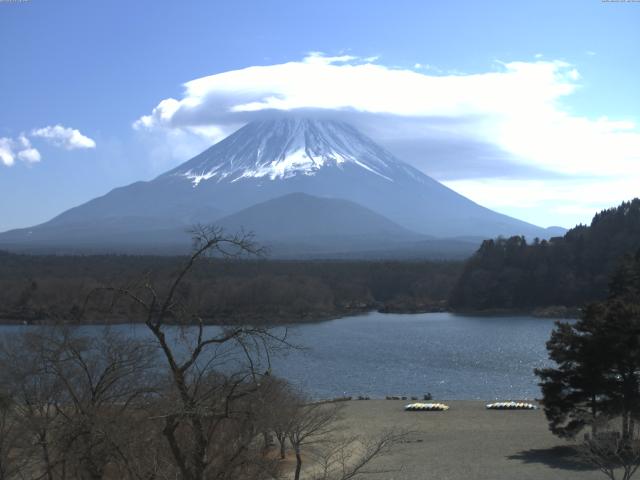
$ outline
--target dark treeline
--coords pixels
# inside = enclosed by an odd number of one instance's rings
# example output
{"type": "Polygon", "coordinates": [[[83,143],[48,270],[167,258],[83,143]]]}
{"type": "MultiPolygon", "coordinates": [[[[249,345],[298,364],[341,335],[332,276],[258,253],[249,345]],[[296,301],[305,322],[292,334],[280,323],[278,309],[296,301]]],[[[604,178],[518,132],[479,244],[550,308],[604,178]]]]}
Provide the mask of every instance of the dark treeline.
{"type": "Polygon", "coordinates": [[[501,238],[484,241],[479,250],[466,264],[459,281],[453,291],[450,301],[452,308],[460,310],[528,310],[558,306],[579,307],[589,302],[602,300],[606,297],[609,279],[625,255],[635,252],[640,246],[640,199],[635,199],[616,208],[605,210],[595,215],[590,226],[580,225],[570,230],[565,236],[529,243],[522,237],[501,238]]]}
{"type": "MultiPolygon", "coordinates": [[[[211,321],[308,321],[373,310],[401,312],[425,311],[443,309],[462,268],[461,262],[399,261],[316,261],[234,260],[210,259],[195,266],[190,276],[181,287],[181,295],[211,321]]],[[[49,316],[79,319],[87,294],[97,287],[139,283],[144,277],[162,289],[168,287],[168,281],[184,263],[184,257],[102,255],[98,256],[41,256],[0,253],[0,317],[5,321],[40,321],[49,316]]],[[[111,321],[135,321],[131,311],[123,307],[112,312],[111,321]]],[[[91,322],[94,316],[83,315],[82,322],[91,322]]]]}

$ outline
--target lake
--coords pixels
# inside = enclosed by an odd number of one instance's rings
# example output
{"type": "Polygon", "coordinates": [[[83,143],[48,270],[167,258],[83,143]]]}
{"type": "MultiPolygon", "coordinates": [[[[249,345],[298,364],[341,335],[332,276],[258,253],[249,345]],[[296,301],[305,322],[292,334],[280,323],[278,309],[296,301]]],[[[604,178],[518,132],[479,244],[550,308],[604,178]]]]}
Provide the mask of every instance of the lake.
{"type": "Polygon", "coordinates": [[[542,396],[532,369],[549,365],[545,344],[554,325],[554,320],[528,317],[474,317],[440,313],[416,314],[407,315],[372,313],[367,315],[346,318],[299,327],[291,333],[295,342],[309,347],[308,351],[291,353],[287,358],[276,358],[274,372],[298,384],[313,395],[319,397],[330,397],[343,395],[381,397],[388,395],[421,395],[429,391],[437,399],[531,399],[542,396]]]}
{"type": "MultiPolygon", "coordinates": [[[[541,395],[532,369],[549,365],[545,344],[554,325],[554,320],[529,317],[478,317],[454,315],[449,313],[397,314],[372,313],[317,323],[290,326],[288,339],[303,348],[272,358],[273,374],[289,379],[315,398],[328,398],[346,395],[380,397],[391,395],[421,396],[429,391],[435,399],[533,399],[541,395]]],[[[136,335],[149,336],[144,325],[118,325],[113,328],[136,335]]],[[[8,332],[32,327],[2,326],[0,331],[8,332]]],[[[89,330],[97,327],[82,327],[89,330]]]]}

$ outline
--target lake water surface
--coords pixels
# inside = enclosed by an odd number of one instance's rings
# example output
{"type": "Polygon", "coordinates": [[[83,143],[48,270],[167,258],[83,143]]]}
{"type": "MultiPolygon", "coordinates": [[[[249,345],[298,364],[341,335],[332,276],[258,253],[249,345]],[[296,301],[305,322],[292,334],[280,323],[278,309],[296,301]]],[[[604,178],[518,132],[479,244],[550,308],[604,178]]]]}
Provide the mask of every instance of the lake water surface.
{"type": "MultiPolygon", "coordinates": [[[[272,361],[274,374],[288,379],[298,385],[315,398],[327,398],[345,395],[379,397],[390,395],[421,396],[429,391],[436,399],[532,399],[541,396],[533,368],[549,365],[545,344],[553,327],[553,320],[528,317],[479,317],[461,316],[444,313],[412,314],[408,315],[372,313],[366,315],[343,318],[319,323],[291,326],[288,337],[295,344],[306,348],[277,356],[272,361]]],[[[149,335],[144,325],[121,325],[114,328],[136,335],[149,335]]],[[[4,326],[0,330],[6,332],[18,330],[22,327],[4,326]]]]}
{"type": "Polygon", "coordinates": [[[440,399],[532,399],[541,395],[532,369],[549,365],[545,344],[554,325],[554,320],[526,317],[474,317],[437,313],[404,315],[372,313],[367,315],[346,318],[299,327],[291,333],[295,342],[310,347],[306,352],[295,352],[284,359],[280,358],[275,361],[275,372],[299,384],[314,396],[325,397],[344,395],[383,397],[387,395],[421,395],[427,392],[440,399]]]}

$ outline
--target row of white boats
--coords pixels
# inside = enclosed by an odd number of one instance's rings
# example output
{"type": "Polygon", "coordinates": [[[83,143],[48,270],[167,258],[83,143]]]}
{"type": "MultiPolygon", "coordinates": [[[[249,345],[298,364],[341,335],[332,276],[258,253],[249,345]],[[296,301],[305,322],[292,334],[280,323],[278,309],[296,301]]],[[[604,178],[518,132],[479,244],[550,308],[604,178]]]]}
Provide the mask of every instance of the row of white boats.
{"type": "MultiPolygon", "coordinates": [[[[525,402],[505,401],[507,402],[498,402],[487,404],[485,409],[496,410],[534,410],[538,408],[537,406],[531,403],[525,402]]],[[[404,407],[405,411],[444,411],[449,410],[449,406],[443,403],[411,403],[404,407]]]]}

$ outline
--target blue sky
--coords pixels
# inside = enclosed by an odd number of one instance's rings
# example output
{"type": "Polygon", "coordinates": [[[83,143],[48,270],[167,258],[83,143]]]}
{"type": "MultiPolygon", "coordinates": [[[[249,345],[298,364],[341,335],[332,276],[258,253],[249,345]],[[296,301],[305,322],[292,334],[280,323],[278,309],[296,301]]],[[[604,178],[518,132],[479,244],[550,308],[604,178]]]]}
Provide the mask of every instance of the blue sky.
{"type": "MultiPolygon", "coordinates": [[[[543,226],[558,224],[568,227],[589,220],[593,212],[636,195],[640,179],[640,27],[640,3],[591,0],[518,2],[332,1],[315,2],[266,0],[222,2],[111,1],[107,2],[33,0],[22,2],[0,1],[0,146],[13,156],[0,163],[0,231],[42,222],[66,209],[133,181],[149,179],[182,161],[238,126],[238,118],[215,111],[207,112],[209,125],[186,108],[194,94],[183,86],[187,82],[208,76],[199,84],[206,95],[224,90],[224,99],[237,107],[248,90],[254,101],[262,101],[276,91],[288,108],[301,106],[365,112],[353,120],[370,135],[404,159],[483,205],[543,226]],[[356,105],[338,102],[329,91],[319,100],[310,92],[298,92],[295,82],[309,82],[313,64],[338,84],[363,80],[377,90],[356,105]],[[167,110],[162,120],[151,112],[165,99],[175,99],[179,115],[167,110]],[[225,71],[240,79],[245,91],[232,91],[225,71]],[[262,72],[283,81],[266,86],[260,84],[262,72]],[[407,113],[408,101],[398,91],[417,98],[417,108],[407,113]],[[242,70],[253,65],[267,68],[258,75],[242,70]],[[421,75],[407,87],[406,71],[421,75]],[[382,108],[373,98],[390,99],[382,108]],[[134,123],[147,115],[147,126],[134,123]]],[[[214,111],[219,103],[203,104],[214,111]]]]}

